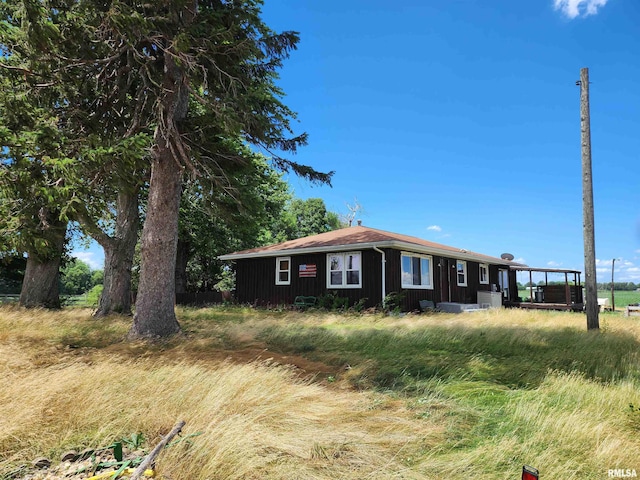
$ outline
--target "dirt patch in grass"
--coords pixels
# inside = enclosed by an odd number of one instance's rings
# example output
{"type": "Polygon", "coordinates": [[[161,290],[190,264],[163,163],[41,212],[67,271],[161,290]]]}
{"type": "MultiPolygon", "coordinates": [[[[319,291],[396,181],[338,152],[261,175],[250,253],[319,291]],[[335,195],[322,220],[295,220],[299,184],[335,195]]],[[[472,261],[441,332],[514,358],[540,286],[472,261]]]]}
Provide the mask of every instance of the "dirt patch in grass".
{"type": "Polygon", "coordinates": [[[143,357],[154,358],[171,363],[199,363],[213,364],[223,362],[228,362],[239,365],[255,362],[268,362],[273,364],[290,366],[294,368],[297,375],[327,384],[327,378],[334,377],[345,368],[306,358],[301,355],[277,352],[269,349],[266,344],[246,337],[245,342],[237,342],[235,348],[231,349],[212,348],[209,342],[196,339],[165,346],[153,345],[142,343],[118,343],[96,351],[87,349],[77,352],[78,355],[91,357],[92,355],[121,356],[125,358],[138,358],[143,357]]]}

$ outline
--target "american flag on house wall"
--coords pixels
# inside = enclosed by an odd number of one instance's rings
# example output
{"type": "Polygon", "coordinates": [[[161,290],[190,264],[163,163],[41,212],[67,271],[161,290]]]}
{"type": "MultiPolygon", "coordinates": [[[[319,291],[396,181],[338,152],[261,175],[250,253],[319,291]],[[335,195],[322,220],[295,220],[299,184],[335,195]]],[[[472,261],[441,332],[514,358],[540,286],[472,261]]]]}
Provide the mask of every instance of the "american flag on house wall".
{"type": "Polygon", "coordinates": [[[316,265],[314,264],[303,264],[299,265],[299,276],[300,278],[305,277],[311,277],[315,278],[316,276],[316,265]]]}

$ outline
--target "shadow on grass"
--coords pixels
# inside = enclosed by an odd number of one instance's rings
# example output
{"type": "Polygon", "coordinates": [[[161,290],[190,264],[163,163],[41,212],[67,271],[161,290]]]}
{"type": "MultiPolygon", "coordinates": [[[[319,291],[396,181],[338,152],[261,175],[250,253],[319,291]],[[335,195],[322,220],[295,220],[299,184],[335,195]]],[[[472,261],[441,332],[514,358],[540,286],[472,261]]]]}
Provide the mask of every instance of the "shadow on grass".
{"type": "MultiPolygon", "coordinates": [[[[635,335],[609,330],[589,332],[570,327],[564,328],[538,328],[534,326],[453,326],[433,325],[421,327],[351,328],[350,324],[329,327],[289,323],[265,324],[260,313],[244,311],[208,310],[182,312],[180,321],[184,328],[184,335],[150,344],[124,342],[132,319],[117,316],[99,320],[82,318],[62,324],[51,318],[52,334],[49,339],[64,348],[105,350],[127,356],[154,355],[171,357],[170,352],[181,351],[181,359],[198,361],[215,351],[240,349],[257,340],[272,352],[287,355],[294,354],[335,367],[338,372],[346,365],[351,367],[345,375],[354,386],[402,391],[420,388],[420,382],[437,379],[488,382],[504,388],[536,388],[550,370],[581,373],[585,378],[605,383],[626,379],[640,379],[640,344],[635,335]]],[[[35,332],[34,341],[41,342],[43,333],[35,332]]]]}
{"type": "Polygon", "coordinates": [[[273,350],[304,355],[316,360],[339,365],[365,365],[352,382],[379,388],[398,390],[409,388],[422,380],[438,378],[447,379],[456,378],[492,382],[510,388],[536,388],[549,370],[580,373],[589,379],[604,382],[640,377],[640,344],[633,336],[610,332],[587,332],[569,328],[553,330],[531,329],[520,327],[452,328],[435,326],[421,329],[365,330],[342,333],[319,327],[277,327],[266,329],[260,337],[273,350]]]}

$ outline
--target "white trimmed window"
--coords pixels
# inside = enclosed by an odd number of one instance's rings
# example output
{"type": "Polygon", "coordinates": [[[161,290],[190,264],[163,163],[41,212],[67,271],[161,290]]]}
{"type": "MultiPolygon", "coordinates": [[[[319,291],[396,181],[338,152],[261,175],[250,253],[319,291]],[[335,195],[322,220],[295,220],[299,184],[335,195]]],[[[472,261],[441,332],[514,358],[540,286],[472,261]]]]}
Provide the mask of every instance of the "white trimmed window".
{"type": "Polygon", "coordinates": [[[275,281],[276,285],[289,285],[291,277],[291,261],[290,257],[277,257],[276,260],[276,276],[275,281]]]}
{"type": "Polygon", "coordinates": [[[402,279],[402,287],[416,289],[433,289],[433,265],[431,256],[420,255],[411,253],[403,252],[401,255],[402,279]]]}
{"type": "Polygon", "coordinates": [[[457,283],[458,286],[467,286],[467,261],[458,260],[456,261],[457,283]]]}
{"type": "Polygon", "coordinates": [[[348,252],[346,253],[332,253],[327,255],[327,288],[359,288],[362,286],[361,279],[361,252],[348,252]]]}
{"type": "Polygon", "coordinates": [[[479,283],[482,284],[489,284],[489,268],[488,264],[479,264],[479,283]]]}

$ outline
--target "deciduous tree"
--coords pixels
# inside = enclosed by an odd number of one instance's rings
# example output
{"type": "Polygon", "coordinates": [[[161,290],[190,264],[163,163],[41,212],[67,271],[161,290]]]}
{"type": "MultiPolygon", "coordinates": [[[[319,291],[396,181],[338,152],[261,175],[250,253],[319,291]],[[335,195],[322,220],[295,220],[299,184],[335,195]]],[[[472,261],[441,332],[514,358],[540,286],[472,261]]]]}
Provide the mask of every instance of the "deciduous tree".
{"type": "Polygon", "coordinates": [[[61,270],[61,293],[68,295],[79,295],[88,291],[92,286],[92,272],[89,265],[77,259],[71,259],[61,270]]]}
{"type": "MultiPolygon", "coordinates": [[[[223,263],[216,258],[229,251],[251,248],[262,244],[264,235],[280,217],[285,204],[291,196],[288,185],[279,173],[269,166],[265,158],[261,155],[247,151],[243,154],[248,161],[243,164],[237,164],[228,170],[231,192],[215,188],[203,188],[202,183],[188,182],[185,187],[180,205],[179,235],[176,268],[176,293],[211,290],[220,279],[223,263]]],[[[239,144],[237,148],[249,149],[239,144]]]]}
{"type": "Polygon", "coordinates": [[[271,230],[272,240],[276,242],[281,242],[307,236],[326,232],[344,227],[336,213],[327,210],[324,201],[320,198],[311,198],[304,200],[297,198],[292,198],[286,205],[280,217],[271,230]]]}

